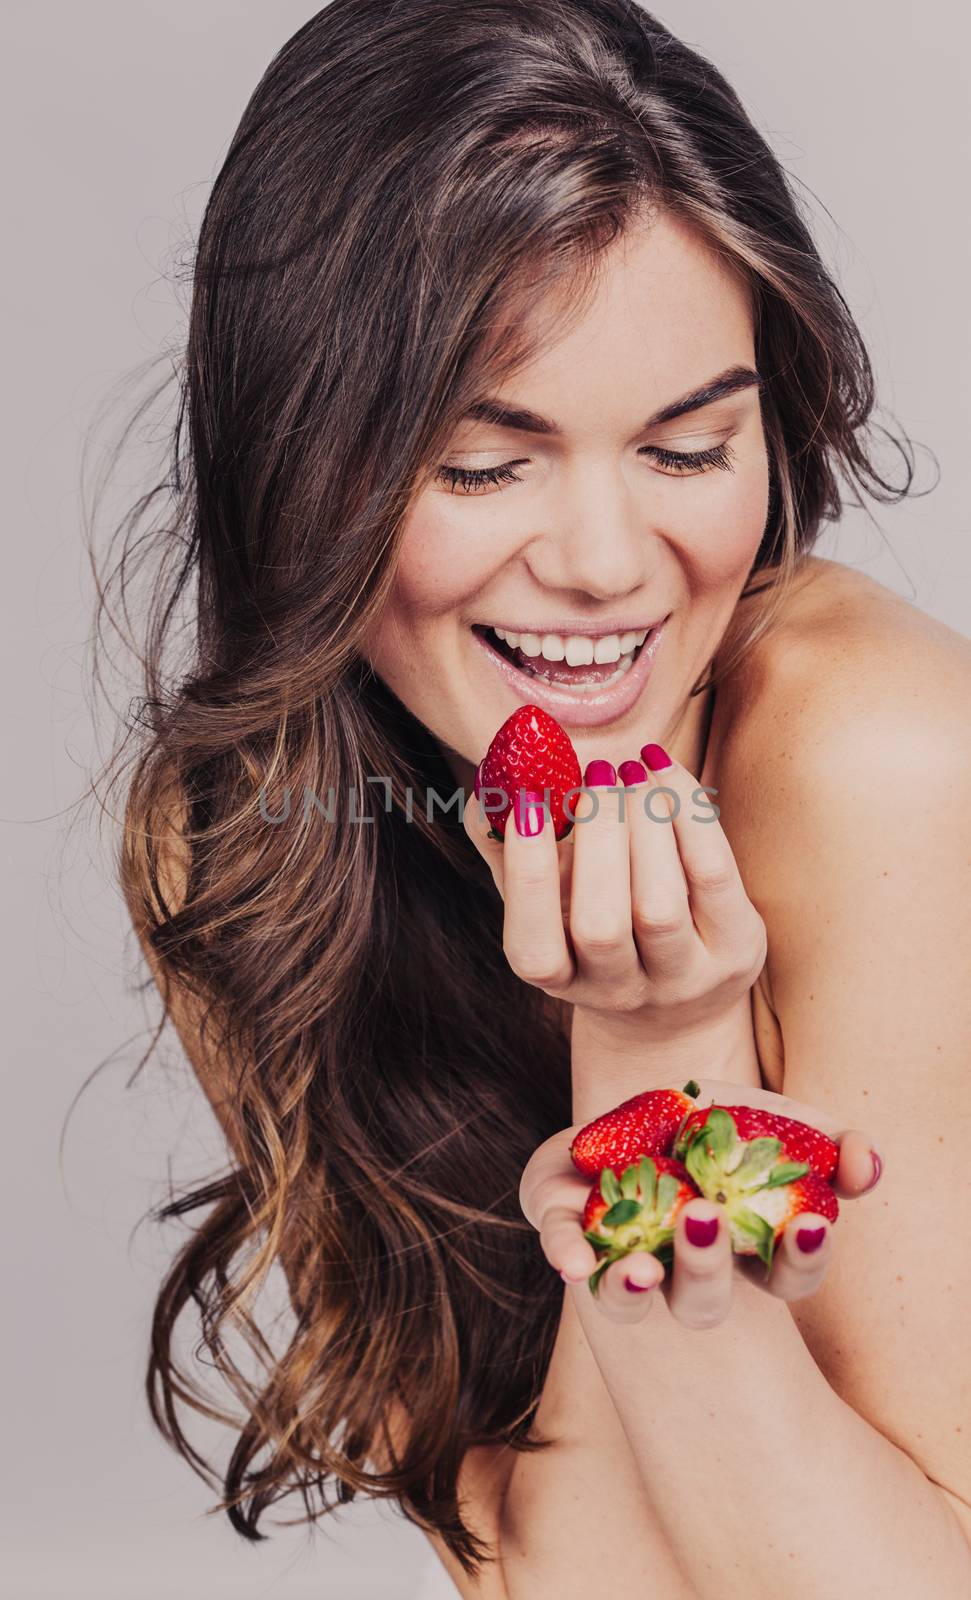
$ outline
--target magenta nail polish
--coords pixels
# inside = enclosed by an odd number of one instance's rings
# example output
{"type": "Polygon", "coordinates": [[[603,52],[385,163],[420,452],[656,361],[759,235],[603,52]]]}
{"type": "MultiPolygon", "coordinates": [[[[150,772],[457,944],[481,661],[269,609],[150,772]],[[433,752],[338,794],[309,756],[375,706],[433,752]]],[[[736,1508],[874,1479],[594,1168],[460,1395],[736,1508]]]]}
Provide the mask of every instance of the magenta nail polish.
{"type": "Polygon", "coordinates": [[[882,1161],[879,1155],[875,1150],[871,1150],[873,1173],[870,1183],[867,1187],[867,1190],[872,1189],[879,1180],[882,1173],[882,1161]]]}
{"type": "Polygon", "coordinates": [[[597,759],[592,761],[587,765],[584,775],[584,783],[585,787],[604,786],[611,786],[616,783],[617,775],[612,764],[603,760],[597,759]]]}
{"type": "Polygon", "coordinates": [[[515,826],[521,836],[530,837],[538,835],[542,830],[545,820],[544,796],[542,792],[523,790],[517,797],[514,808],[515,826]]]}
{"type": "Polygon", "coordinates": [[[648,1292],[652,1286],[639,1283],[626,1276],[624,1280],[625,1287],[628,1291],[636,1293],[644,1292],[648,1292]]]}
{"type": "Polygon", "coordinates": [[[796,1241],[799,1248],[806,1253],[814,1251],[821,1246],[825,1237],[826,1230],[823,1225],[815,1229],[802,1228],[797,1230],[796,1241]]]}
{"type": "Polygon", "coordinates": [[[630,786],[645,782],[648,776],[646,769],[639,761],[628,760],[621,763],[618,769],[618,776],[623,786],[630,786]]]}
{"type": "Polygon", "coordinates": [[[671,759],[660,745],[649,743],[644,745],[639,752],[642,759],[651,771],[659,771],[673,764],[671,759]]]}
{"type": "Polygon", "coordinates": [[[701,1247],[711,1246],[717,1236],[719,1221],[717,1216],[710,1219],[701,1219],[689,1216],[685,1220],[685,1231],[688,1241],[694,1245],[701,1247]]]}

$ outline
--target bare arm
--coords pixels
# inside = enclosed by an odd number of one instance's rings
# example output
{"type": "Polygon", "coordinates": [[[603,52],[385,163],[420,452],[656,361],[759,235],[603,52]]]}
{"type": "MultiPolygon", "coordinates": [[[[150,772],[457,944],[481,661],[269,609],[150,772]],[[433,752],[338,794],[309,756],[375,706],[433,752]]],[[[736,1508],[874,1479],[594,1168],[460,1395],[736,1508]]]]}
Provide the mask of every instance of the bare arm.
{"type": "MultiPolygon", "coordinates": [[[[599,1313],[584,1284],[571,1291],[586,1335],[660,1519],[702,1598],[771,1593],[781,1581],[793,1599],[847,1591],[869,1596],[928,1593],[952,1600],[971,1592],[971,1425],[966,1347],[971,1310],[967,1152],[970,1135],[966,1091],[971,954],[965,875],[970,856],[965,685],[953,703],[938,695],[939,716],[870,717],[865,744],[836,718],[824,729],[801,726],[802,741],[759,772],[774,799],[761,815],[760,852],[785,856],[786,870],[775,875],[779,902],[756,898],[768,925],[772,989],[785,1042],[785,1093],[840,1114],[844,1124],[870,1128],[887,1162],[880,1192],[844,1209],[831,1241],[832,1269],[815,1293],[789,1306],[739,1279],[729,1318],[705,1329],[679,1325],[661,1294],[635,1325],[619,1325],[599,1313]],[[929,802],[918,819],[899,802],[900,753],[905,749],[929,802]],[[828,735],[826,782],[800,754],[828,735]]],[[[615,1095],[601,1079],[587,1108],[600,1111],[637,1087],[622,1073],[615,1095]]],[[[672,1073],[655,1057],[653,1081],[680,1087],[685,1062],[679,1053],[672,1073]]]]}

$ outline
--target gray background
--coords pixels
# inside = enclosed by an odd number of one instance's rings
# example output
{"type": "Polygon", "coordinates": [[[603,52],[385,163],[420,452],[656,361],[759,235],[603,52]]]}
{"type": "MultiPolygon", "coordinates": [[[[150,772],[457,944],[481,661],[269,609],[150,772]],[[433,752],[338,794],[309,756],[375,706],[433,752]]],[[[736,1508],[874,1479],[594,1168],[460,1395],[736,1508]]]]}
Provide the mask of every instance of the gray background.
{"type": "MultiPolygon", "coordinates": [[[[386,1600],[454,1594],[422,1535],[388,1510],[362,1505],[327,1521],[311,1542],[304,1528],[278,1529],[263,1547],[246,1547],[224,1519],[203,1515],[212,1496],[151,1429],[141,1391],[150,1305],[179,1230],[135,1225],[165,1195],[168,1176],[202,1178],[222,1164],[221,1139],[175,1043],[126,1089],[154,1012],[129,991],[135,951],[111,877],[108,850],[89,825],[67,831],[97,747],[83,685],[92,593],[79,538],[79,451],[97,405],[117,376],[179,336],[184,304],[167,277],[198,224],[205,198],[246,100],[272,54],[313,12],[294,0],[85,0],[82,4],[6,0],[2,12],[6,252],[3,431],[7,523],[4,544],[4,951],[6,1075],[3,1524],[5,1591],[21,1600],[158,1600],[171,1596],[382,1596],[386,1600]],[[77,1105],[58,1149],[70,1102],[97,1063],[114,1054],[77,1105]]],[[[971,616],[971,557],[968,552],[968,281],[965,8],[889,0],[815,0],[811,7],[745,0],[719,6],[688,2],[661,8],[663,19],[724,69],[794,175],[821,199],[820,240],[868,337],[886,405],[939,456],[944,479],[931,496],[879,513],[880,528],[855,513],[819,549],[867,571],[963,633],[971,616]]],[[[218,1448],[223,1435],[194,1422],[191,1437],[218,1448]]],[[[296,1517],[298,1501],[276,1509],[296,1517]]]]}

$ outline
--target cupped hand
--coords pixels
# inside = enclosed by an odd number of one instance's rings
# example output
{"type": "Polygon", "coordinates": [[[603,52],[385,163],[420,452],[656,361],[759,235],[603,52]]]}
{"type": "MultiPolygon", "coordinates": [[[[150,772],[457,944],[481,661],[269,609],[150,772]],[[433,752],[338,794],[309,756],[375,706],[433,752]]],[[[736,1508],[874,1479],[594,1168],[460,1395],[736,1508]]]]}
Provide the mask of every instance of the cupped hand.
{"type": "MultiPolygon", "coordinates": [[[[819,1213],[803,1212],[787,1226],[777,1244],[768,1276],[759,1257],[733,1254],[724,1206],[701,1197],[689,1201],[675,1218],[673,1263],[669,1269],[648,1251],[635,1251],[610,1265],[602,1275],[594,1303],[610,1321],[642,1321],[660,1293],[673,1316],[685,1326],[701,1329],[719,1324],[730,1312],[736,1273],[763,1291],[786,1302],[804,1298],[819,1289],[834,1252],[833,1225],[819,1213]],[[705,1222],[717,1217],[719,1224],[714,1242],[706,1246],[690,1242],[685,1226],[689,1217],[705,1222]],[[808,1252],[799,1247],[798,1233],[814,1234],[823,1229],[822,1245],[808,1252]]],[[[587,1283],[598,1264],[597,1252],[584,1235],[580,1220],[592,1181],[575,1170],[568,1152],[579,1124],[553,1135],[534,1152],[522,1174],[519,1201],[524,1214],[539,1234],[542,1249],[551,1268],[590,1299],[587,1283]]],[[[839,1158],[831,1185],[842,1200],[855,1200],[874,1187],[873,1142],[864,1131],[842,1128],[838,1118],[790,1097],[752,1086],[721,1080],[697,1078],[700,1109],[715,1103],[752,1105],[815,1126],[839,1144],[839,1158]]]]}
{"type": "Polygon", "coordinates": [[[598,787],[572,800],[576,823],[567,838],[557,843],[544,805],[531,808],[531,818],[546,823],[532,836],[517,831],[515,802],[502,842],[489,838],[490,819],[474,795],[465,805],[464,827],[488,864],[504,903],[503,950],[517,976],[554,998],[596,1014],[605,1025],[643,1033],[655,1042],[723,1019],[746,996],[764,966],[767,945],[765,924],[745,891],[729,841],[695,777],[675,761],[654,775],[640,763],[643,780],[598,787]]]}

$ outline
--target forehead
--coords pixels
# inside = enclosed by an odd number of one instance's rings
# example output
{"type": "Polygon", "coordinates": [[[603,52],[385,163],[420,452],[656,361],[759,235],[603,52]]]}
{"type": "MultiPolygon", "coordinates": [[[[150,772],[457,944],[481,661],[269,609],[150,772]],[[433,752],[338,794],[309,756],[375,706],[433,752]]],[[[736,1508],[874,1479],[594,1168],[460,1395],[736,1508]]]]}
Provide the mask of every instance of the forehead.
{"type": "Polygon", "coordinates": [[[591,416],[624,428],[631,416],[642,417],[735,364],[754,364],[754,330],[749,289],[739,269],[689,225],[665,212],[652,220],[633,224],[598,256],[592,280],[580,290],[566,280],[528,313],[523,330],[534,344],[531,358],[500,386],[501,394],[558,421],[564,430],[590,426],[591,416]]]}

